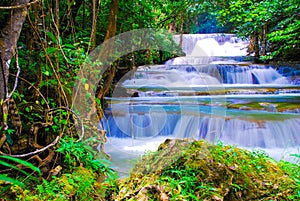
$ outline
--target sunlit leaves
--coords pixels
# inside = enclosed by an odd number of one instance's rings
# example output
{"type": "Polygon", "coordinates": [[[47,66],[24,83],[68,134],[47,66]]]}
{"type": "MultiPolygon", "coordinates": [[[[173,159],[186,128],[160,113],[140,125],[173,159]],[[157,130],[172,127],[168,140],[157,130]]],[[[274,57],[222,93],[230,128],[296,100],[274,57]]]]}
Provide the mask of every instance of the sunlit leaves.
{"type": "Polygon", "coordinates": [[[234,25],[237,34],[248,39],[254,33],[259,35],[266,31],[268,43],[268,50],[273,56],[288,57],[288,55],[294,52],[300,52],[299,48],[295,50],[299,44],[300,39],[299,22],[300,18],[299,16],[300,8],[297,2],[298,1],[263,0],[265,1],[251,0],[246,1],[240,0],[235,0],[231,1],[223,1],[223,3],[218,2],[221,5],[218,14],[219,14],[218,18],[222,25],[229,21],[234,25]]]}

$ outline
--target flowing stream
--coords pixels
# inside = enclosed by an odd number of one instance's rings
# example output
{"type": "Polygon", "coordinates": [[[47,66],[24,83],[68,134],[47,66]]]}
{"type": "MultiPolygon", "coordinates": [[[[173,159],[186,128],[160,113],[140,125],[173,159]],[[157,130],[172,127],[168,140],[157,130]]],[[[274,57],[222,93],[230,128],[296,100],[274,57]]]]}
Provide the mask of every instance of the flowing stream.
{"type": "MultiPolygon", "coordinates": [[[[247,41],[242,41],[232,34],[200,34],[196,35],[183,35],[183,49],[186,53],[187,57],[179,57],[168,61],[163,65],[142,66],[124,76],[117,85],[112,97],[106,99],[110,106],[106,110],[106,117],[102,122],[104,128],[108,130],[109,141],[105,146],[106,152],[112,155],[113,167],[126,175],[133,164],[133,161],[147,151],[153,151],[157,149],[158,145],[167,138],[184,138],[205,139],[213,143],[220,142],[227,144],[233,144],[250,150],[261,149],[277,160],[283,159],[293,161],[292,153],[299,153],[300,135],[300,70],[299,65],[289,66],[254,65],[245,60],[247,41]]],[[[179,42],[179,36],[175,36],[174,40],[179,42]]]]}

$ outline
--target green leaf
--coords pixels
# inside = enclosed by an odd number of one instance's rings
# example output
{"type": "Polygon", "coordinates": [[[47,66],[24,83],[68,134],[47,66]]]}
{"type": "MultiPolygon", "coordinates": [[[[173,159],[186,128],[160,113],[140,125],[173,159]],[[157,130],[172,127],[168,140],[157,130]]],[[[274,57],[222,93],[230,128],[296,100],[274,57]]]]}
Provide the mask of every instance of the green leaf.
{"type": "Polygon", "coordinates": [[[62,45],[63,41],[62,42],[62,37],[59,36],[59,44],[62,45]]]}
{"type": "Polygon", "coordinates": [[[22,187],[26,186],[21,182],[17,180],[6,176],[2,174],[0,174],[0,180],[11,183],[12,184],[18,185],[22,187]]]}
{"type": "Polygon", "coordinates": [[[11,145],[13,144],[13,141],[11,135],[7,134],[6,136],[8,144],[11,145]]]}
{"type": "Polygon", "coordinates": [[[12,135],[15,131],[14,129],[8,129],[6,130],[8,134],[8,135],[12,135]]]}
{"type": "Polygon", "coordinates": [[[67,61],[69,64],[77,65],[79,63],[77,62],[71,61],[69,58],[67,61]]]}
{"type": "Polygon", "coordinates": [[[30,107],[27,107],[25,108],[26,112],[30,112],[31,108],[30,110],[30,107]]]}
{"type": "Polygon", "coordinates": [[[14,165],[11,164],[4,161],[1,161],[0,159],[0,165],[5,166],[12,169],[16,170],[22,173],[27,176],[30,176],[30,174],[14,165]]]}
{"type": "Polygon", "coordinates": [[[91,97],[91,93],[88,92],[86,95],[86,98],[90,98],[91,97]]]}
{"type": "Polygon", "coordinates": [[[56,44],[58,44],[57,41],[57,40],[53,33],[49,31],[46,32],[46,33],[49,38],[56,44]]]}
{"type": "Polygon", "coordinates": [[[34,171],[38,172],[41,177],[41,172],[39,168],[35,166],[31,163],[20,159],[16,158],[10,156],[0,155],[0,158],[2,158],[10,160],[23,165],[27,167],[28,167],[34,171]]]}
{"type": "Polygon", "coordinates": [[[85,84],[87,80],[87,78],[82,78],[81,82],[83,83],[81,84],[85,84]]]}
{"type": "Polygon", "coordinates": [[[43,74],[47,76],[51,75],[50,74],[49,71],[44,71],[43,74]]]}
{"type": "Polygon", "coordinates": [[[58,49],[54,47],[50,47],[46,48],[46,53],[48,54],[52,54],[58,51],[58,49]]]}
{"type": "Polygon", "coordinates": [[[74,45],[70,44],[64,44],[63,46],[68,48],[76,50],[74,49],[76,49],[74,45]]]}

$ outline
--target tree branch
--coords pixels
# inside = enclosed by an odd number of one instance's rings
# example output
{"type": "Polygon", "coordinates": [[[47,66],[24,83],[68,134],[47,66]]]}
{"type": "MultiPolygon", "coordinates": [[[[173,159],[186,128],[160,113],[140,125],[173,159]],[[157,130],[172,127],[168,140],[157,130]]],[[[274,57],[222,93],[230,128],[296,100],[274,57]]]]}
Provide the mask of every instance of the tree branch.
{"type": "Polygon", "coordinates": [[[38,2],[39,1],[41,0],[33,0],[35,1],[23,4],[10,6],[0,6],[0,9],[4,9],[8,10],[22,8],[27,7],[33,4],[38,2]]]}
{"type": "Polygon", "coordinates": [[[57,143],[60,138],[58,135],[55,140],[53,142],[46,146],[42,148],[35,151],[31,152],[25,154],[15,155],[6,154],[0,151],[1,156],[2,155],[5,155],[18,158],[22,158],[28,156],[37,154],[44,151],[53,146],[57,144],[57,143]]]}
{"type": "Polygon", "coordinates": [[[18,80],[20,72],[20,69],[18,59],[18,52],[16,48],[16,63],[17,71],[14,85],[13,89],[6,99],[5,102],[9,100],[16,89],[18,84],[18,80]]]}

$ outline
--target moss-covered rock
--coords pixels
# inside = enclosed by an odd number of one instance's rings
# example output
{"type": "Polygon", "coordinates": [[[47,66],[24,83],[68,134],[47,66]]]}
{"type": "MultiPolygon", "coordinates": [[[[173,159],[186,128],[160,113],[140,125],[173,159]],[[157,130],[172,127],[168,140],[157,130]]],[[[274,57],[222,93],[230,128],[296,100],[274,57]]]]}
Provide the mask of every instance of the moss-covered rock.
{"type": "MultiPolygon", "coordinates": [[[[24,189],[18,186],[13,186],[10,188],[11,192],[17,200],[114,200],[118,201],[133,200],[145,201],[156,200],[168,201],[169,200],[213,200],[217,201],[258,200],[300,200],[300,170],[299,165],[282,161],[277,162],[270,158],[262,151],[251,152],[237,147],[220,144],[211,144],[205,141],[197,141],[189,139],[169,139],[160,145],[157,151],[152,153],[146,154],[141,161],[136,164],[128,178],[120,179],[116,179],[113,174],[104,173],[99,175],[92,170],[81,166],[74,168],[72,173],[63,173],[59,177],[55,177],[50,181],[43,180],[41,184],[36,186],[36,189],[24,189]]],[[[7,195],[3,200],[12,200],[7,195]]]]}
{"type": "MultiPolygon", "coordinates": [[[[239,200],[295,200],[299,199],[299,184],[284,170],[281,165],[267,156],[262,152],[252,152],[231,146],[225,146],[221,144],[215,145],[202,141],[187,140],[167,140],[159,147],[157,152],[145,155],[141,161],[137,163],[129,177],[119,181],[119,190],[112,199],[117,200],[226,200],[230,201],[239,200]]],[[[290,168],[296,168],[299,175],[299,166],[290,164],[290,168]]]]}

